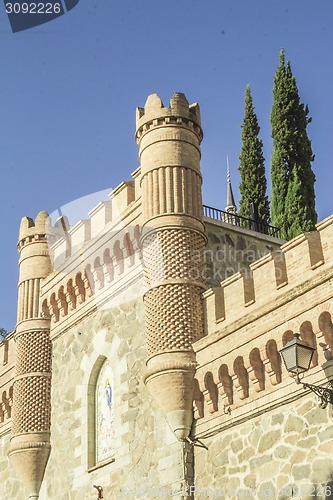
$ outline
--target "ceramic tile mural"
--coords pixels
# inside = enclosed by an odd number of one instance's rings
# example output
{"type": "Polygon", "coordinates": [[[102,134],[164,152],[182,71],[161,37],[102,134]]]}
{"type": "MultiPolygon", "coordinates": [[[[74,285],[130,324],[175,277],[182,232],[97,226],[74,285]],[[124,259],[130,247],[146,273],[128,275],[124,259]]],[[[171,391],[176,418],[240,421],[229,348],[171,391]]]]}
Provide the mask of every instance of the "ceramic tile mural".
{"type": "Polygon", "coordinates": [[[112,457],[114,453],[114,428],[113,407],[112,374],[112,370],[109,361],[105,361],[100,371],[96,386],[95,402],[96,400],[96,464],[112,457]]]}

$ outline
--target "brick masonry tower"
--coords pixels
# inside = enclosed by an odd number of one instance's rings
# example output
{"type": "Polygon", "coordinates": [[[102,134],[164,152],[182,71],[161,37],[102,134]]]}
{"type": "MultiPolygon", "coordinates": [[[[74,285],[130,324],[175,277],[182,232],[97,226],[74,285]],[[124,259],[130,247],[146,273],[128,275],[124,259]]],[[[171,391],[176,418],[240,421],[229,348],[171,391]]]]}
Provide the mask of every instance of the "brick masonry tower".
{"type": "Polygon", "coordinates": [[[202,293],[205,288],[204,250],[206,242],[202,217],[201,177],[200,168],[200,144],[202,137],[199,104],[189,104],[184,94],[175,93],[171,99],[169,108],[164,106],[160,98],[155,94],[149,96],[144,108],[137,108],[137,126],[136,139],[139,146],[141,169],[143,223],[142,240],[144,262],[148,289],[144,297],[148,354],[145,381],[152,395],[165,415],[168,422],[178,439],[183,440],[189,436],[193,419],[192,405],[196,362],[191,344],[203,335],[203,318],[202,293]]]}
{"type": "Polygon", "coordinates": [[[42,317],[40,303],[40,282],[52,271],[48,248],[47,235],[49,229],[48,222],[49,218],[47,212],[40,212],[34,221],[26,216],[22,219],[19,235],[18,249],[20,254],[19,264],[18,307],[18,317],[15,337],[16,345],[16,353],[11,440],[9,456],[20,478],[27,486],[29,493],[29,499],[38,499],[40,488],[50,451],[50,421],[51,411],[50,402],[51,380],[51,355],[50,320],[42,317]]]}

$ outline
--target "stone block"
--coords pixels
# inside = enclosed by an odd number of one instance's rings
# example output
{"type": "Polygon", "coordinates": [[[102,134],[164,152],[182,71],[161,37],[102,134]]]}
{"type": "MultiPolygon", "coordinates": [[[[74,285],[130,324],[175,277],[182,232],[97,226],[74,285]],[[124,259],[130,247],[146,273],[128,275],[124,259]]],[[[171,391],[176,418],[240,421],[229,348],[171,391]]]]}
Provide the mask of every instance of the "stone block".
{"type": "Polygon", "coordinates": [[[291,470],[293,477],[293,478],[297,485],[298,483],[299,485],[300,481],[308,480],[310,476],[311,472],[311,466],[308,464],[302,464],[300,465],[296,464],[294,465],[293,465],[291,470]]]}
{"type": "Polygon", "coordinates": [[[289,432],[299,432],[303,429],[304,425],[304,420],[294,415],[289,415],[286,421],[284,428],[284,432],[288,433],[289,432]]]}
{"type": "Polygon", "coordinates": [[[231,450],[236,454],[236,453],[241,451],[243,447],[243,442],[241,438],[231,441],[230,446],[231,450]]]}
{"type": "Polygon", "coordinates": [[[331,458],[319,458],[314,461],[311,468],[312,470],[310,477],[314,484],[324,484],[327,482],[331,481],[332,477],[332,462],[331,458]]]}
{"type": "Polygon", "coordinates": [[[328,427],[321,431],[317,433],[318,438],[321,443],[326,441],[331,442],[333,439],[333,427],[332,425],[328,427]]]}
{"type": "Polygon", "coordinates": [[[329,425],[329,423],[327,417],[327,412],[316,407],[307,412],[304,416],[308,424],[313,425],[324,424],[329,425]]]}
{"type": "Polygon", "coordinates": [[[244,481],[244,485],[248,488],[255,490],[257,486],[257,477],[255,473],[251,473],[251,474],[246,475],[243,480],[244,481]]]}
{"type": "Polygon", "coordinates": [[[309,449],[313,447],[318,444],[318,440],[317,436],[310,436],[310,437],[298,441],[297,443],[298,447],[303,448],[309,449]]]}
{"type": "Polygon", "coordinates": [[[283,422],[285,417],[282,413],[278,413],[278,414],[273,415],[271,419],[271,424],[274,425],[279,425],[283,422]]]}
{"type": "Polygon", "coordinates": [[[223,450],[225,451],[221,451],[220,453],[213,457],[211,462],[213,467],[217,468],[227,465],[229,462],[229,455],[228,450],[223,450]]]}
{"type": "Polygon", "coordinates": [[[258,446],[258,453],[263,453],[277,444],[281,441],[281,431],[279,430],[273,430],[264,434],[260,440],[258,446]]]}
{"type": "Polygon", "coordinates": [[[277,491],[276,487],[272,481],[267,481],[259,485],[257,494],[258,496],[258,500],[265,500],[270,499],[277,498],[277,491]]]}

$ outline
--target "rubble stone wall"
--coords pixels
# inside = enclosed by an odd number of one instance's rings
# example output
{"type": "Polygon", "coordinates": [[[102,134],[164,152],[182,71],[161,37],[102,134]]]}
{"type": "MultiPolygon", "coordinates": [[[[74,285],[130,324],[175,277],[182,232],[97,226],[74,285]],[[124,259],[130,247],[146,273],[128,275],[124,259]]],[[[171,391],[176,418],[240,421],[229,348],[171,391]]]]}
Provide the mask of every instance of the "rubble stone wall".
{"type": "Polygon", "coordinates": [[[213,498],[282,499],[297,498],[308,499],[315,498],[324,499],[333,497],[333,461],[332,452],[333,424],[331,408],[321,409],[317,406],[314,395],[307,395],[299,400],[224,431],[208,439],[202,439],[208,450],[195,446],[195,498],[202,500],[213,498]]]}

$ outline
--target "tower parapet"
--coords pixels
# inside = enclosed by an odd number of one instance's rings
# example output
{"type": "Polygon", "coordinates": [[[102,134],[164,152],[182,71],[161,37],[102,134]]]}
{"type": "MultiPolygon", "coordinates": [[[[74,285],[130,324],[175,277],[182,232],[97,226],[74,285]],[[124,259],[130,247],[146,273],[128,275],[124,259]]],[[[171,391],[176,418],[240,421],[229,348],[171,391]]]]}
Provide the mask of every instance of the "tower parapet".
{"type": "Polygon", "coordinates": [[[204,250],[206,242],[202,217],[203,211],[201,194],[200,145],[202,138],[199,104],[189,104],[184,94],[175,93],[170,101],[170,107],[164,107],[160,98],[155,94],[149,96],[144,108],[138,108],[136,139],[140,150],[143,223],[142,242],[144,263],[148,287],[144,297],[148,353],[146,383],[161,408],[178,439],[185,439],[189,435],[193,419],[192,402],[196,361],[192,344],[203,335],[203,316],[202,293],[205,288],[204,250]]]}
{"type": "Polygon", "coordinates": [[[38,499],[40,488],[50,451],[50,424],[51,410],[50,403],[51,381],[51,355],[50,320],[42,316],[40,301],[40,288],[41,280],[51,273],[52,269],[48,246],[48,236],[51,231],[48,214],[44,212],[40,212],[34,221],[26,216],[22,219],[19,235],[18,249],[20,254],[19,265],[20,270],[18,291],[18,318],[15,336],[16,352],[11,441],[9,453],[10,458],[19,475],[29,490],[29,499],[38,499]]]}

